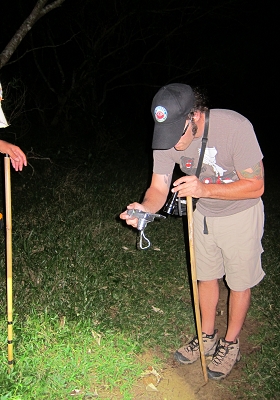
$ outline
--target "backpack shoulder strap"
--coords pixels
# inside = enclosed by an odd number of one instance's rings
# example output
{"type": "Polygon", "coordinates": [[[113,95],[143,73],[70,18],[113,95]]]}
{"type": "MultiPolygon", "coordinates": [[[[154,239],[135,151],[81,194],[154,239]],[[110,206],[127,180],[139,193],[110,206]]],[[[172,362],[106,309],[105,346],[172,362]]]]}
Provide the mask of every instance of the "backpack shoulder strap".
{"type": "Polygon", "coordinates": [[[205,119],[204,132],[202,140],[202,144],[201,148],[200,155],[196,171],[196,174],[195,174],[197,178],[199,177],[201,169],[205,151],[206,145],[208,138],[209,122],[209,118],[210,110],[207,110],[205,113],[205,119]]]}

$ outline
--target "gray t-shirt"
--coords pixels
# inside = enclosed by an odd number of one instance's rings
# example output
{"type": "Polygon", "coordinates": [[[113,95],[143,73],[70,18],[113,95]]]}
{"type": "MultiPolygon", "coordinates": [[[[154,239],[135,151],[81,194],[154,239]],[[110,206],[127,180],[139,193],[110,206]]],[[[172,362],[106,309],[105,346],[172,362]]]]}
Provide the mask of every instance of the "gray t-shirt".
{"type": "MultiPolygon", "coordinates": [[[[216,109],[211,109],[210,112],[208,138],[199,179],[205,183],[227,184],[238,180],[237,172],[252,167],[262,160],[263,156],[252,125],[245,117],[238,113],[230,110],[216,109]]],[[[188,175],[195,175],[202,143],[202,137],[200,138],[195,138],[187,149],[183,151],[178,151],[173,148],[166,150],[154,150],[154,163],[153,172],[157,174],[168,174],[172,173],[176,163],[180,165],[181,170],[188,175]]],[[[240,212],[249,208],[257,203],[260,199],[225,200],[202,198],[197,202],[197,208],[204,216],[227,216],[240,212]]]]}

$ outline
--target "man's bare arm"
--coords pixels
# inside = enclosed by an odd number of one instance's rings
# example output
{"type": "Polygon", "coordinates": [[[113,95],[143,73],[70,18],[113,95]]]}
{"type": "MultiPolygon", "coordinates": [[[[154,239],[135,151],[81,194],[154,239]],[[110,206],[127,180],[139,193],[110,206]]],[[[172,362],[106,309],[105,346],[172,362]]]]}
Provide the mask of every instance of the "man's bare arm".
{"type": "Polygon", "coordinates": [[[159,174],[153,174],[150,187],[147,190],[142,204],[145,208],[145,210],[149,212],[154,213],[158,211],[162,208],[166,201],[168,195],[172,177],[172,174],[161,175],[159,174]]]}
{"type": "MultiPolygon", "coordinates": [[[[167,197],[169,192],[169,189],[172,177],[172,174],[165,175],[153,174],[150,187],[147,190],[143,201],[141,204],[136,202],[132,203],[127,206],[127,209],[137,209],[146,212],[155,213],[160,210],[165,203],[167,197]]],[[[132,226],[137,227],[138,218],[130,218],[130,217],[125,210],[124,212],[120,214],[120,218],[126,221],[127,224],[132,226]]]]}
{"type": "Polygon", "coordinates": [[[253,167],[241,171],[237,171],[237,173],[239,180],[235,182],[224,184],[206,184],[199,181],[195,176],[183,177],[174,182],[175,185],[179,185],[183,182],[183,185],[179,187],[178,186],[173,189],[174,191],[178,191],[180,197],[189,196],[197,198],[209,198],[227,200],[240,200],[260,197],[264,191],[264,170],[262,160],[253,167]]]}

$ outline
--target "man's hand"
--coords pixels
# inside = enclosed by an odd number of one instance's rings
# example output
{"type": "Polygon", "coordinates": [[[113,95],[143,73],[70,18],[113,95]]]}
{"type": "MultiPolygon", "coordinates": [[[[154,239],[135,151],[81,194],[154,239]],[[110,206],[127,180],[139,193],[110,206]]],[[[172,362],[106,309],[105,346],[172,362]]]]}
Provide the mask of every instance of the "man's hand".
{"type": "Polygon", "coordinates": [[[22,150],[17,146],[5,141],[1,140],[0,141],[0,152],[4,154],[8,154],[10,157],[13,168],[17,171],[22,171],[23,167],[23,166],[27,166],[27,161],[26,156],[22,150]]]}
{"type": "Polygon", "coordinates": [[[178,179],[174,182],[174,188],[171,190],[173,193],[178,192],[178,196],[181,197],[185,197],[190,196],[196,198],[198,198],[205,197],[206,189],[205,184],[199,181],[199,179],[195,176],[185,176],[178,179]]]}
{"type": "MultiPolygon", "coordinates": [[[[138,222],[138,218],[131,218],[127,213],[127,211],[124,212],[120,214],[120,218],[126,221],[127,225],[129,225],[135,228],[137,228],[138,222]]],[[[130,204],[127,207],[127,209],[135,209],[140,210],[146,212],[148,212],[142,204],[135,202],[130,204]]]]}

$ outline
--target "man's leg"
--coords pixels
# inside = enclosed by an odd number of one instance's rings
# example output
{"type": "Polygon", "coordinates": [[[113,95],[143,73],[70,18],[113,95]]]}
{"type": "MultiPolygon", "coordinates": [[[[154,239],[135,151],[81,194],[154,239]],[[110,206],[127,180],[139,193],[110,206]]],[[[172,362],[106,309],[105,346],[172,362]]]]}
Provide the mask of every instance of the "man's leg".
{"type": "MultiPolygon", "coordinates": [[[[198,285],[199,287],[199,293],[200,309],[202,317],[202,335],[204,346],[204,351],[206,356],[214,354],[217,344],[217,330],[214,329],[216,312],[216,309],[219,297],[219,288],[218,281],[217,279],[209,281],[199,281],[198,285]]],[[[189,343],[179,349],[175,353],[175,359],[184,364],[190,364],[197,360],[200,356],[200,352],[198,338],[196,335],[189,343]]]]}
{"type": "Polygon", "coordinates": [[[236,362],[240,360],[239,339],[239,335],[246,317],[250,302],[251,292],[250,288],[243,291],[230,290],[228,324],[227,331],[225,338],[221,338],[218,343],[216,351],[211,362],[208,366],[208,375],[210,379],[220,380],[229,374],[236,362]]]}
{"type": "Polygon", "coordinates": [[[202,324],[202,331],[208,335],[212,335],[214,333],[215,325],[216,310],[219,298],[219,286],[217,279],[209,281],[198,281],[200,307],[202,324]]]}
{"type": "MultiPolygon", "coordinates": [[[[234,342],[238,338],[247,314],[250,304],[251,294],[251,290],[249,289],[243,291],[230,291],[229,302],[229,307],[228,326],[225,340],[234,342]]],[[[199,296],[202,324],[202,331],[209,335],[210,335],[214,332],[215,324],[216,309],[219,298],[219,289],[218,280],[213,280],[211,281],[201,281],[198,283],[199,289],[199,296]]]]}
{"type": "Polygon", "coordinates": [[[251,293],[251,289],[247,289],[244,291],[230,291],[229,304],[228,326],[226,335],[224,340],[231,342],[235,342],[239,336],[241,330],[247,314],[250,305],[251,293]]]}

